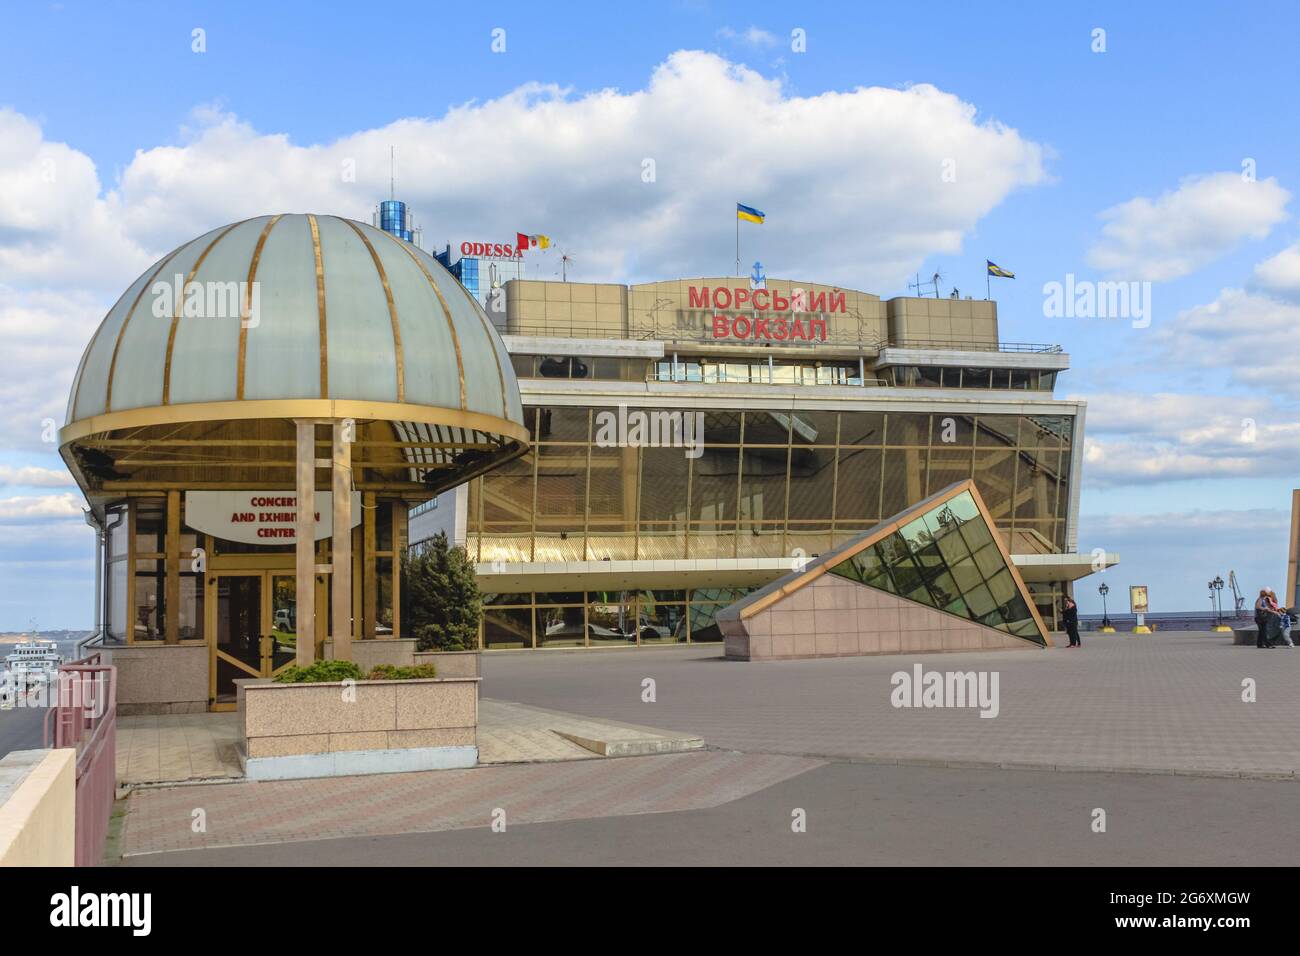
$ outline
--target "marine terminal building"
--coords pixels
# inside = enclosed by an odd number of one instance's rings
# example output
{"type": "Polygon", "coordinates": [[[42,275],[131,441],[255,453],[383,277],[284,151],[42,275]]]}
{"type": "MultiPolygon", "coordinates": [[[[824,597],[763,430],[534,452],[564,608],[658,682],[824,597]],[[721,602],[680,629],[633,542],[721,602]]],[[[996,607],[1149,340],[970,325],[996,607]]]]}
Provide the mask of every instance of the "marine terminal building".
{"type": "Polygon", "coordinates": [[[1053,394],[1070,358],[1056,345],[1000,342],[995,301],[879,296],[805,281],[714,276],[631,285],[523,280],[506,281],[487,310],[502,336],[520,386],[529,452],[413,510],[409,535],[416,548],[440,530],[467,548],[487,597],[482,645],[487,649],[720,641],[719,611],[955,482],[971,478],[1045,626],[1056,628],[1059,598],[1093,570],[1093,555],[1077,553],[1077,520],[1086,404],[1053,394]]]}
{"type": "MultiPolygon", "coordinates": [[[[94,332],[74,376],[59,450],[85,497],[98,542],[95,648],[116,666],[122,713],[234,708],[240,685],[322,657],[409,663],[415,648],[401,616],[401,558],[441,529],[470,553],[487,599],[480,644],[485,650],[720,641],[719,612],[826,555],[848,553],[925,500],[967,481],[1008,571],[959,560],[949,586],[925,579],[933,611],[962,615],[976,627],[1054,627],[1056,599],[1093,568],[1093,556],[1075,553],[1084,404],[1053,397],[1069,358],[1056,346],[1000,343],[994,302],[963,299],[893,298],[795,280],[710,277],[627,286],[515,279],[486,289],[487,311],[447,267],[399,234],[337,217],[290,214],[258,217],[213,229],[167,254],[128,287],[94,332]]],[[[906,566],[890,566],[888,576],[858,583],[917,605],[906,566]]],[[[929,650],[962,640],[946,618],[929,650]]],[[[865,630],[857,653],[886,649],[865,630]]],[[[1020,646],[1041,644],[1012,629],[1020,646]]],[[[978,528],[963,518],[962,541],[978,528]]]]}

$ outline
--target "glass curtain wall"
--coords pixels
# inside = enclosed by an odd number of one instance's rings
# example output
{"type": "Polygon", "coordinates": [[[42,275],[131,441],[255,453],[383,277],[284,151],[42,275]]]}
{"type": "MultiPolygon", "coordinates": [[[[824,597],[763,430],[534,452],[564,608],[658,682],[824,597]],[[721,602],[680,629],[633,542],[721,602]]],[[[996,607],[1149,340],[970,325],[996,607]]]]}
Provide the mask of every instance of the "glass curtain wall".
{"type": "MultiPolygon", "coordinates": [[[[693,436],[698,413],[703,445],[692,448],[666,441],[646,446],[651,435],[634,433],[639,413],[663,415],[663,410],[546,406],[525,409],[535,443],[528,453],[469,485],[467,551],[475,562],[535,562],[813,556],[841,543],[958,480],[973,477],[1000,534],[1010,553],[1056,553],[1064,550],[1074,418],[1067,416],[966,415],[859,411],[686,411],[679,435],[693,436]]],[[[653,434],[673,437],[667,425],[653,434]]]]}
{"type": "Polygon", "coordinates": [[[517,648],[628,646],[642,644],[721,642],[722,636],[716,624],[717,612],[750,592],[747,588],[703,589],[512,593],[485,594],[481,646],[488,650],[517,648]]]}

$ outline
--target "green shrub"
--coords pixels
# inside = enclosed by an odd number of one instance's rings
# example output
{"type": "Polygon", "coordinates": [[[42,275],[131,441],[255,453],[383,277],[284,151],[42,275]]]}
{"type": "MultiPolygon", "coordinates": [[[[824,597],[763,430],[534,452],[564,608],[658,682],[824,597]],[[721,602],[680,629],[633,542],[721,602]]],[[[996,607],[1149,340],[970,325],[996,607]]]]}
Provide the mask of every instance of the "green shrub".
{"type": "Polygon", "coordinates": [[[431,663],[423,663],[415,665],[402,666],[387,664],[376,665],[367,676],[367,680],[406,680],[435,678],[437,674],[435,665],[431,663]]]}
{"type": "Polygon", "coordinates": [[[331,660],[319,660],[304,668],[297,665],[291,665],[273,679],[276,683],[318,683],[365,679],[360,667],[351,661],[331,660]]]}
{"type": "Polygon", "coordinates": [[[469,561],[464,548],[450,546],[445,533],[439,532],[425,549],[403,559],[401,587],[401,618],[403,630],[415,638],[419,650],[459,651],[477,649],[479,624],[482,617],[482,601],[475,576],[474,565],[469,561]]]}

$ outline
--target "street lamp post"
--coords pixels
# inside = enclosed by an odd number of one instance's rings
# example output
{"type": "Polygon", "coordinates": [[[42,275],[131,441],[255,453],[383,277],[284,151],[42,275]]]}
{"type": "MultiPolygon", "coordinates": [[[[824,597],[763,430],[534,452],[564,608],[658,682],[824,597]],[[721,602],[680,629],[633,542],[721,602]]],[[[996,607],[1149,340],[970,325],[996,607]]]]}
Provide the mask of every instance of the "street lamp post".
{"type": "Polygon", "coordinates": [[[1104,633],[1114,633],[1115,629],[1111,623],[1108,616],[1107,603],[1106,599],[1110,589],[1104,581],[1098,589],[1103,601],[1103,620],[1101,623],[1101,631],[1104,633]]]}
{"type": "Polygon", "coordinates": [[[1230,631],[1232,629],[1223,623],[1222,612],[1221,593],[1225,585],[1221,576],[1217,575],[1209,584],[1214,602],[1216,614],[1216,622],[1213,630],[1220,632],[1230,631]]]}

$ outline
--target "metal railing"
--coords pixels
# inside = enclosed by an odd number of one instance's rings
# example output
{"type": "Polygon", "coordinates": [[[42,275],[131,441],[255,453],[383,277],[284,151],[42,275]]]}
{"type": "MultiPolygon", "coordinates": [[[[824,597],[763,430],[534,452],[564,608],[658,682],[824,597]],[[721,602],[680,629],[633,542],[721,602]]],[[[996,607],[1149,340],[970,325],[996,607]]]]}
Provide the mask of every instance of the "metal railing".
{"type": "Polygon", "coordinates": [[[75,866],[94,866],[101,863],[116,792],[116,667],[99,663],[99,654],[93,654],[82,661],[61,666],[57,674],[56,697],[45,718],[45,747],[76,749],[75,820],[75,866]]]}
{"type": "Polygon", "coordinates": [[[1064,350],[1060,344],[1006,342],[971,342],[948,340],[922,339],[908,339],[887,340],[881,347],[907,349],[943,349],[961,351],[976,351],[1022,353],[1060,353],[1064,350]]]}

